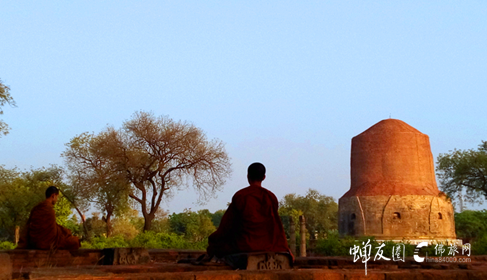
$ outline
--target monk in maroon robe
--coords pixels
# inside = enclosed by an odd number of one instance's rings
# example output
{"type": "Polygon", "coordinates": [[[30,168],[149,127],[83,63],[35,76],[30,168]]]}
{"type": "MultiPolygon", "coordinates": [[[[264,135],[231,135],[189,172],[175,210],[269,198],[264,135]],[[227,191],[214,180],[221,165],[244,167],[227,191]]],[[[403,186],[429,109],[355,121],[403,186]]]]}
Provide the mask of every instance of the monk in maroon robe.
{"type": "Polygon", "coordinates": [[[31,212],[26,227],[18,244],[17,249],[57,249],[76,250],[80,247],[80,243],[78,237],[72,235],[70,230],[59,225],[56,222],[55,212],[53,208],[58,199],[59,191],[56,187],[51,186],[46,191],[46,200],[45,200],[34,207],[31,212]]]}
{"type": "Polygon", "coordinates": [[[270,191],[262,187],[262,182],[265,178],[265,167],[260,163],[254,163],[249,166],[247,178],[250,186],[240,190],[233,196],[232,201],[222,218],[221,222],[216,232],[209,236],[209,245],[207,249],[208,256],[224,257],[232,254],[258,252],[269,252],[284,253],[292,255],[289,248],[281,220],[278,214],[278,201],[275,195],[270,191]]]}

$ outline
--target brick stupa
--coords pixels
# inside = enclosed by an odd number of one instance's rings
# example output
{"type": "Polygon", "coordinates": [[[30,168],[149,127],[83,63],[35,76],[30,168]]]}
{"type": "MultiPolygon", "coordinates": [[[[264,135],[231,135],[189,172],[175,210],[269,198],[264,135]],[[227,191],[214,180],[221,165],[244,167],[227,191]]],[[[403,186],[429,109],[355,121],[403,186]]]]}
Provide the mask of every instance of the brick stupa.
{"type": "Polygon", "coordinates": [[[432,155],[430,147],[429,137],[402,121],[394,119],[387,119],[379,122],[352,139],[351,160],[351,189],[339,199],[339,231],[341,235],[364,236],[374,236],[379,240],[400,240],[407,239],[416,243],[422,240],[452,240],[456,239],[454,224],[453,208],[450,201],[443,193],[439,191],[436,182],[432,155]]]}

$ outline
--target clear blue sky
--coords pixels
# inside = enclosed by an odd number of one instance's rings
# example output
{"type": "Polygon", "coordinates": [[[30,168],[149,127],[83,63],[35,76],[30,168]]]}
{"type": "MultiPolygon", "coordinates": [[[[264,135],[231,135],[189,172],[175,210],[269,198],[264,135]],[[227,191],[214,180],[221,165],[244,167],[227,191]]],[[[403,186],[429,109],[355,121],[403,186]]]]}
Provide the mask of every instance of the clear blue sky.
{"type": "Polygon", "coordinates": [[[176,193],[163,207],[177,213],[185,208],[215,210],[225,208],[235,191],[246,186],[246,167],[257,160],[267,165],[268,173],[264,186],[273,191],[279,199],[288,193],[304,194],[309,187],[338,199],[350,188],[349,167],[351,138],[381,120],[390,117],[400,119],[429,135],[434,158],[455,148],[463,149],[476,148],[486,137],[487,125],[487,1],[342,1],[238,1],[0,1],[0,77],[10,88],[18,108],[5,107],[3,118],[13,129],[8,136],[0,138],[0,164],[21,169],[64,163],[60,156],[71,137],[86,131],[99,132],[108,124],[118,127],[137,110],[151,111],[178,120],[188,120],[204,130],[210,138],[217,138],[225,142],[235,170],[222,191],[204,206],[196,205],[197,195],[191,190],[176,193]]]}

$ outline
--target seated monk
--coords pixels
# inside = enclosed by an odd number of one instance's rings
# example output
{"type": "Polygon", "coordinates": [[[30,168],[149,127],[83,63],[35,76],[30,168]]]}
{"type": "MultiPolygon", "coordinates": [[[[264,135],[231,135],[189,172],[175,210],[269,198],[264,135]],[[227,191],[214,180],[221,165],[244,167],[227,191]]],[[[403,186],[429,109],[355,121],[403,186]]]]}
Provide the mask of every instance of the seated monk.
{"type": "Polygon", "coordinates": [[[55,186],[49,186],[45,193],[46,199],[34,207],[31,212],[28,221],[18,245],[16,249],[42,249],[46,250],[51,249],[57,249],[76,250],[80,247],[80,243],[78,237],[72,235],[70,230],[59,225],[56,222],[55,212],[53,208],[58,199],[59,191],[55,186]]]}
{"type": "Polygon", "coordinates": [[[283,253],[294,259],[289,248],[281,220],[278,214],[278,201],[275,195],[270,191],[262,187],[262,182],[265,178],[265,167],[260,163],[253,163],[248,168],[248,174],[247,176],[250,186],[240,190],[233,196],[232,201],[222,218],[221,222],[216,232],[210,235],[208,241],[209,245],[207,249],[207,254],[210,259],[214,256],[225,259],[228,263],[232,263],[232,257],[240,253],[267,252],[283,253]]]}

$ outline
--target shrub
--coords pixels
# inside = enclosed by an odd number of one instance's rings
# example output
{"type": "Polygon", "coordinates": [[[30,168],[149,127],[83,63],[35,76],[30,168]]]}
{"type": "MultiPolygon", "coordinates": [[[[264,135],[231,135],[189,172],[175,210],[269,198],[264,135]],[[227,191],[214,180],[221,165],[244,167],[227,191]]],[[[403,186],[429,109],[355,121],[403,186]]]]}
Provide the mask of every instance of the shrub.
{"type": "Polygon", "coordinates": [[[355,241],[354,238],[348,237],[341,239],[336,231],[327,233],[327,239],[321,239],[317,240],[316,247],[316,252],[321,255],[328,256],[342,256],[349,255],[349,248],[353,246],[355,241]]]}
{"type": "Polygon", "coordinates": [[[135,226],[131,223],[129,219],[119,218],[113,221],[111,236],[121,236],[126,240],[130,240],[136,237],[139,232],[135,226]]]}
{"type": "Polygon", "coordinates": [[[472,250],[472,254],[477,255],[487,255],[487,234],[485,234],[477,238],[472,242],[471,246],[472,250]]]}
{"type": "Polygon", "coordinates": [[[88,241],[82,242],[82,248],[87,249],[119,248],[124,247],[139,247],[151,249],[182,249],[205,250],[207,246],[207,239],[196,242],[192,242],[184,238],[183,236],[172,233],[163,233],[161,232],[157,233],[152,231],[148,231],[139,234],[131,240],[125,240],[122,235],[119,235],[107,238],[103,236],[95,237],[88,241]]]}
{"type": "Polygon", "coordinates": [[[122,236],[116,236],[107,238],[103,236],[98,236],[100,237],[96,237],[92,238],[88,243],[88,241],[82,242],[81,243],[83,249],[94,249],[113,248],[118,248],[129,247],[129,243],[125,240],[124,240],[122,236]]]}
{"type": "Polygon", "coordinates": [[[14,243],[7,241],[0,241],[0,250],[10,250],[15,249],[16,245],[14,243]]]}
{"type": "Polygon", "coordinates": [[[166,249],[189,249],[202,250],[206,249],[207,243],[207,239],[201,241],[195,242],[191,242],[183,237],[182,235],[178,235],[173,233],[166,233],[162,232],[156,233],[151,231],[147,231],[139,234],[130,242],[130,246],[135,247],[153,248],[166,249]]]}
{"type": "Polygon", "coordinates": [[[460,213],[455,213],[455,223],[456,233],[459,238],[463,238],[467,239],[480,237],[487,233],[487,210],[476,211],[470,210],[466,210],[460,213]]]}

